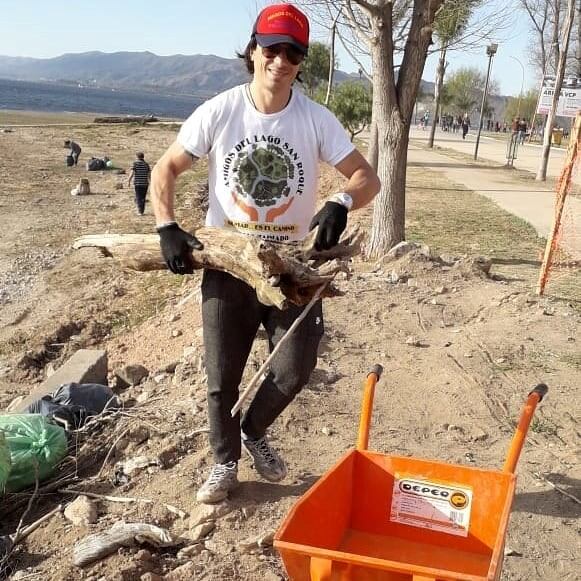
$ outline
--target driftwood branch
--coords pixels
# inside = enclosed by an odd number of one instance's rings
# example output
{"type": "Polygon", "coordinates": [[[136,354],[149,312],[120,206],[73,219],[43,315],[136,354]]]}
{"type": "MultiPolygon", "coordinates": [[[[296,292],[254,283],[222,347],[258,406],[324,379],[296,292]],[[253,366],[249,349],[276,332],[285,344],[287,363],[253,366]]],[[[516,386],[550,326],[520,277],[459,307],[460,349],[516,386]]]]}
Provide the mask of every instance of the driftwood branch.
{"type": "MultiPolygon", "coordinates": [[[[340,296],[340,291],[330,283],[338,272],[348,272],[348,259],[359,254],[362,236],[357,229],[351,230],[344,235],[337,246],[327,251],[316,251],[313,247],[315,233],[311,233],[304,241],[294,244],[280,244],[246,236],[233,230],[205,227],[196,231],[196,236],[204,245],[204,249],[191,251],[193,269],[206,268],[225,271],[242,280],[254,288],[260,301],[266,305],[285,308],[289,302],[299,305],[307,305],[321,286],[326,285],[322,297],[340,296]]],[[[162,270],[166,268],[160,252],[158,235],[120,234],[106,235],[91,235],[78,238],[72,248],[98,247],[105,256],[117,258],[125,267],[140,271],[162,270]]]]}

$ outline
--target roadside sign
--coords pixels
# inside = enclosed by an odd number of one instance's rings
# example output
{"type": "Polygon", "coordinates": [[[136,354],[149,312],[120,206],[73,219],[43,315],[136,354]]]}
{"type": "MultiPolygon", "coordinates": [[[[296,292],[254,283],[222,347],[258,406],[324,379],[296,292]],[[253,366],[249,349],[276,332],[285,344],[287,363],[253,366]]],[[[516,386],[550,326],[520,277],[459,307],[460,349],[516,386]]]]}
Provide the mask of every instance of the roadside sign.
{"type": "MultiPolygon", "coordinates": [[[[581,83],[578,85],[578,79],[574,78],[564,80],[561,90],[556,113],[557,116],[566,117],[575,117],[578,111],[581,111],[581,83]]],[[[538,114],[547,114],[549,113],[554,93],[555,77],[546,77],[543,82],[538,102],[537,111],[538,114]]]]}

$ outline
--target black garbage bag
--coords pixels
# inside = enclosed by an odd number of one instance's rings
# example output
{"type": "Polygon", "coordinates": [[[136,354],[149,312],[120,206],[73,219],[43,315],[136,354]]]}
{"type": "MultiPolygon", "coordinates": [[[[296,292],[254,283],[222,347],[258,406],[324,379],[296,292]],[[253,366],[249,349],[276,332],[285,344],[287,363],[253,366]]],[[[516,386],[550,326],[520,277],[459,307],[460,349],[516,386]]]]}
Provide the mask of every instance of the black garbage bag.
{"type": "Polygon", "coordinates": [[[87,160],[86,167],[88,171],[98,171],[106,169],[106,161],[102,159],[92,157],[88,161],[87,160]]]}
{"type": "Polygon", "coordinates": [[[26,408],[25,413],[38,413],[61,425],[68,431],[81,428],[90,417],[98,415],[106,409],[111,410],[121,408],[121,403],[119,399],[109,387],[101,384],[90,384],[69,383],[61,385],[54,393],[49,394],[34,402],[26,408]]]}

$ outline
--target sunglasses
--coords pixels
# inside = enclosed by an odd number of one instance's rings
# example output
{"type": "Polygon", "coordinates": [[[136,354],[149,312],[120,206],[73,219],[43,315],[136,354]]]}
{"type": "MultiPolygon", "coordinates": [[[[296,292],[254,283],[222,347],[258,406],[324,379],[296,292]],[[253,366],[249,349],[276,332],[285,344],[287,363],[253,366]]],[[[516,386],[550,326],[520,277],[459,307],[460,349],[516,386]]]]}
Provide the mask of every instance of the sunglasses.
{"type": "Polygon", "coordinates": [[[262,53],[265,58],[272,59],[283,53],[288,62],[295,66],[300,64],[304,59],[304,54],[291,45],[281,44],[277,44],[267,47],[262,47],[262,53]]]}

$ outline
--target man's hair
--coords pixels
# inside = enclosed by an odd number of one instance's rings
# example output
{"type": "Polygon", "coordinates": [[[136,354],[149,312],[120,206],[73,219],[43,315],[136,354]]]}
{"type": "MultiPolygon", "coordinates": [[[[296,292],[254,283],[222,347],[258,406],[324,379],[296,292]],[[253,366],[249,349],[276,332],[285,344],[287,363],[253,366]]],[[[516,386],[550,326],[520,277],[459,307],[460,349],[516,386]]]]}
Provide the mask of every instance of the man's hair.
{"type": "Polygon", "coordinates": [[[137,152],[136,155],[137,158],[141,160],[145,159],[144,158],[144,153],[142,152],[137,152]]]}
{"type": "Polygon", "coordinates": [[[71,142],[72,141],[68,139],[64,141],[64,146],[66,147],[70,146],[71,142]]]}
{"type": "Polygon", "coordinates": [[[254,64],[251,57],[252,53],[257,47],[257,43],[256,38],[253,33],[243,53],[236,52],[237,57],[243,59],[246,67],[247,72],[251,75],[255,74],[254,73],[254,64]]]}
{"type": "MultiPolygon", "coordinates": [[[[254,63],[252,59],[252,55],[253,51],[257,49],[258,45],[255,35],[256,34],[252,34],[250,39],[248,43],[245,48],[243,53],[236,52],[236,56],[244,60],[245,66],[247,71],[250,75],[254,75],[254,63]]],[[[295,80],[302,83],[301,72],[300,70],[296,76],[295,80]]]]}

